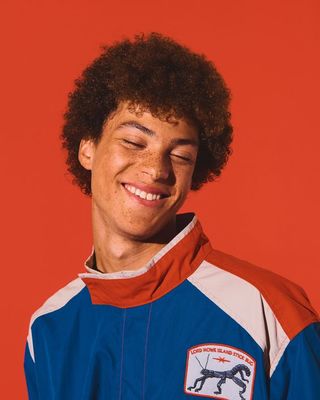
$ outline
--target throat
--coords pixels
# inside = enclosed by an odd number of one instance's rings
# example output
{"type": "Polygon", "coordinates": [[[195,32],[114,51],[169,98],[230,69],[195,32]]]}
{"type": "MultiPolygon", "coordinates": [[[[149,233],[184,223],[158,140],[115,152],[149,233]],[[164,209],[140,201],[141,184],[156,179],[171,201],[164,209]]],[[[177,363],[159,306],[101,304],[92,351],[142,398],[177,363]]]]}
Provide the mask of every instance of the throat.
{"type": "MultiPolygon", "coordinates": [[[[131,271],[140,269],[150,261],[165,245],[171,241],[176,234],[176,218],[175,216],[157,231],[151,234],[155,230],[152,228],[149,234],[147,228],[140,229],[139,224],[142,225],[138,219],[136,224],[139,228],[131,229],[133,225],[130,220],[130,215],[129,211],[127,224],[121,213],[119,217],[111,214],[106,210],[98,207],[93,202],[93,212],[92,216],[93,228],[93,239],[96,263],[96,269],[104,273],[112,273],[122,271],[131,271]]],[[[155,220],[149,222],[149,226],[155,227],[161,225],[161,221],[155,220]]],[[[143,223],[148,224],[144,220],[143,223]]]]}
{"type": "Polygon", "coordinates": [[[166,244],[160,243],[139,243],[133,246],[128,245],[124,245],[124,243],[115,243],[114,238],[112,241],[112,246],[108,246],[106,242],[103,246],[95,245],[95,251],[94,255],[95,267],[98,271],[105,273],[112,273],[122,271],[131,271],[140,269],[150,261],[166,244]]]}

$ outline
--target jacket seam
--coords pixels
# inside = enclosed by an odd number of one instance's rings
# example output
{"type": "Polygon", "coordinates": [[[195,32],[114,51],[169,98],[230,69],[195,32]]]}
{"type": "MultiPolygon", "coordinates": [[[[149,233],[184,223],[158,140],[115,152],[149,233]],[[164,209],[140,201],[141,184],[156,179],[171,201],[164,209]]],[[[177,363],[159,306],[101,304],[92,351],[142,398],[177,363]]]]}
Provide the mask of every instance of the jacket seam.
{"type": "Polygon", "coordinates": [[[145,350],[144,363],[144,368],[143,381],[142,396],[142,400],[146,399],[145,398],[145,392],[146,374],[147,369],[146,366],[147,358],[148,344],[149,332],[151,317],[152,307],[152,303],[151,303],[149,308],[149,312],[147,325],[146,334],[145,350]]]}
{"type": "Polygon", "coordinates": [[[119,393],[119,400],[121,400],[122,394],[122,380],[123,368],[124,350],[124,339],[125,329],[126,313],[126,309],[124,309],[123,316],[123,323],[122,334],[121,353],[121,359],[120,370],[120,374],[119,393]]]}

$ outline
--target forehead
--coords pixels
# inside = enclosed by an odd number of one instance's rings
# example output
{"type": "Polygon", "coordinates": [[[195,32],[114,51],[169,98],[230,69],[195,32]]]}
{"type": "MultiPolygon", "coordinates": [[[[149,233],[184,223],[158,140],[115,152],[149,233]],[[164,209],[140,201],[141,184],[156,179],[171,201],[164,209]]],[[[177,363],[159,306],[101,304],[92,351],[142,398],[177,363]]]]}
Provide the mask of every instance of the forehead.
{"type": "Polygon", "coordinates": [[[172,116],[167,120],[152,115],[151,112],[138,105],[133,107],[129,102],[121,102],[115,111],[110,116],[104,124],[104,128],[113,131],[121,129],[125,127],[134,129],[135,126],[134,122],[141,126],[146,128],[145,133],[151,132],[150,136],[154,136],[156,137],[163,134],[173,135],[179,137],[183,137],[198,140],[198,131],[192,122],[184,118],[176,118],[172,116]]]}

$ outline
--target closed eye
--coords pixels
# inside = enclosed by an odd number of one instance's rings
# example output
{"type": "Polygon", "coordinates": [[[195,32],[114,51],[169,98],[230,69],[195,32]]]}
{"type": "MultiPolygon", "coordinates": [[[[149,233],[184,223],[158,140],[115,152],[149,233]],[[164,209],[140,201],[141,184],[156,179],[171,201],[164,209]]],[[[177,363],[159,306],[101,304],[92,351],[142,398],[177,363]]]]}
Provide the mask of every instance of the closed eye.
{"type": "Polygon", "coordinates": [[[123,139],[123,142],[129,147],[140,148],[144,148],[144,145],[140,143],[135,142],[127,140],[128,139],[123,139]]]}
{"type": "Polygon", "coordinates": [[[191,163],[192,161],[192,159],[187,157],[176,154],[171,154],[171,156],[173,156],[182,160],[186,162],[187,162],[191,163]]]}

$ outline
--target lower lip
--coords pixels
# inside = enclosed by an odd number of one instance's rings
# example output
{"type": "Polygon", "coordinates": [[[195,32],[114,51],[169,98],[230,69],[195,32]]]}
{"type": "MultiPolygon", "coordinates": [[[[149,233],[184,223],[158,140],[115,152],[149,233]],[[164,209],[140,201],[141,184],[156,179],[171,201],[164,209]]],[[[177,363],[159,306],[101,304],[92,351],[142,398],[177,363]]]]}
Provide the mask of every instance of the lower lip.
{"type": "Polygon", "coordinates": [[[121,185],[127,194],[134,200],[138,203],[147,207],[155,208],[156,207],[162,206],[164,201],[167,199],[165,198],[164,198],[157,200],[151,200],[151,201],[140,198],[142,197],[137,196],[126,189],[124,185],[123,184],[121,185]]]}

